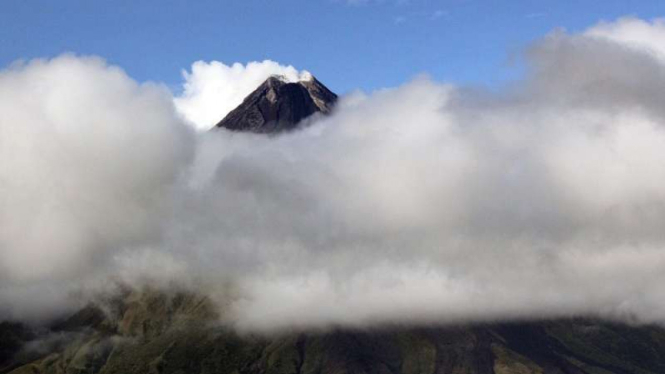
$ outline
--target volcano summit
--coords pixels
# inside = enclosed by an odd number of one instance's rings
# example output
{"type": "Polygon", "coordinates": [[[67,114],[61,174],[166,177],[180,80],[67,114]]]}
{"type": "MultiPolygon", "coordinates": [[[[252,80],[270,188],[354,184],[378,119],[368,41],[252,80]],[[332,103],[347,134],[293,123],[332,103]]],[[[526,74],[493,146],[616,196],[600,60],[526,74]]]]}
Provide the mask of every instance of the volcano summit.
{"type": "Polygon", "coordinates": [[[276,75],[271,76],[254,91],[244,99],[241,105],[232,111],[216,125],[215,129],[222,128],[237,131],[272,134],[295,129],[300,122],[313,114],[320,113],[326,114],[330,112],[338,97],[308,72],[298,82],[292,82],[282,76],[276,75]]]}

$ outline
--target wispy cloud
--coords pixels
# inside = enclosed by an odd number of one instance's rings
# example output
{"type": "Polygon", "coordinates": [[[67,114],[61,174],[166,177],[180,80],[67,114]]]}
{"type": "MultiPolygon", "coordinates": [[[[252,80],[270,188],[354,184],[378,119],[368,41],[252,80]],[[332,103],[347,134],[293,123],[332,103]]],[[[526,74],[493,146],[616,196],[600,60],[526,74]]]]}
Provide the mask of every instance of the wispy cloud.
{"type": "Polygon", "coordinates": [[[410,20],[414,20],[423,19],[432,21],[436,21],[450,16],[449,12],[444,10],[439,9],[434,11],[418,11],[400,15],[394,17],[393,21],[396,25],[405,23],[410,20]]]}
{"type": "Polygon", "coordinates": [[[547,15],[547,13],[543,12],[533,12],[531,13],[527,13],[525,16],[525,18],[529,18],[530,19],[535,18],[539,18],[543,17],[547,15]]]}
{"type": "Polygon", "coordinates": [[[347,5],[354,6],[379,5],[383,4],[399,6],[408,5],[411,3],[411,0],[343,0],[347,5]]]}
{"type": "Polygon", "coordinates": [[[447,11],[441,10],[440,9],[433,12],[430,17],[431,20],[435,20],[440,19],[440,18],[449,16],[449,14],[447,11]]]}
{"type": "Polygon", "coordinates": [[[369,0],[346,0],[346,4],[353,6],[357,6],[366,5],[371,1],[369,0]]]}

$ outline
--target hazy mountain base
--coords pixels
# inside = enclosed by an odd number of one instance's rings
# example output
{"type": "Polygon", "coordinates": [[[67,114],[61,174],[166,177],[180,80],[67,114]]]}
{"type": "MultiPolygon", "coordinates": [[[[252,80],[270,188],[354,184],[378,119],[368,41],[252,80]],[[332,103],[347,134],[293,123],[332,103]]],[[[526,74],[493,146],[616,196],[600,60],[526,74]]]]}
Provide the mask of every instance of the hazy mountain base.
{"type": "Polygon", "coordinates": [[[215,323],[219,318],[207,298],[182,293],[173,296],[153,291],[127,291],[98,306],[90,306],[43,331],[34,331],[20,324],[0,323],[0,373],[251,373],[391,373],[486,373],[507,374],[549,373],[594,374],[623,373],[665,373],[665,330],[655,326],[634,327],[620,324],[582,319],[516,323],[486,324],[458,327],[401,328],[364,330],[339,330],[315,333],[297,333],[268,336],[238,334],[215,323]]]}

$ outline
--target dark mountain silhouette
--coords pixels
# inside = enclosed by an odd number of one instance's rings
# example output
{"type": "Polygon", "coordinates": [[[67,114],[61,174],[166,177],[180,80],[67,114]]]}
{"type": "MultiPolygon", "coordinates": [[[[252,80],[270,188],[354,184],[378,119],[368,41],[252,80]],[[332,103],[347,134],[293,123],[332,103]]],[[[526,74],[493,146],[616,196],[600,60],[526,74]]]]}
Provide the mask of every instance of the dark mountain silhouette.
{"type": "Polygon", "coordinates": [[[253,92],[245,98],[243,102],[216,125],[215,128],[223,128],[234,131],[239,131],[272,134],[292,130],[304,119],[316,113],[320,112],[325,114],[329,113],[337,99],[336,95],[311,75],[307,79],[296,82],[289,82],[281,76],[271,76],[253,92]]]}

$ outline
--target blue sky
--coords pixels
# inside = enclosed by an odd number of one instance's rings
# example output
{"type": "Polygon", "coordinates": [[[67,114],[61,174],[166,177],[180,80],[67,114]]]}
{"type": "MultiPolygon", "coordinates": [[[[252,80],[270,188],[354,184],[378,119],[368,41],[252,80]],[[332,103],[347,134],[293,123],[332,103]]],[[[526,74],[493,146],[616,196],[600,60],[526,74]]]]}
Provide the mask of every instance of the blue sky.
{"type": "Polygon", "coordinates": [[[160,81],[176,88],[181,81],[181,70],[197,60],[216,60],[228,63],[270,59],[310,71],[335,91],[343,93],[355,88],[368,90],[398,85],[421,73],[427,73],[437,80],[466,84],[498,84],[519,75],[519,69],[511,62],[521,49],[531,41],[558,27],[572,31],[581,30],[601,20],[613,20],[623,15],[632,15],[647,19],[665,15],[665,4],[661,1],[582,0],[578,1],[534,0],[501,1],[451,0],[231,0],[225,1],[143,0],[90,1],[86,0],[3,0],[0,5],[0,65],[5,66],[18,59],[55,56],[64,52],[99,55],[122,67],[135,79],[160,81]]]}

